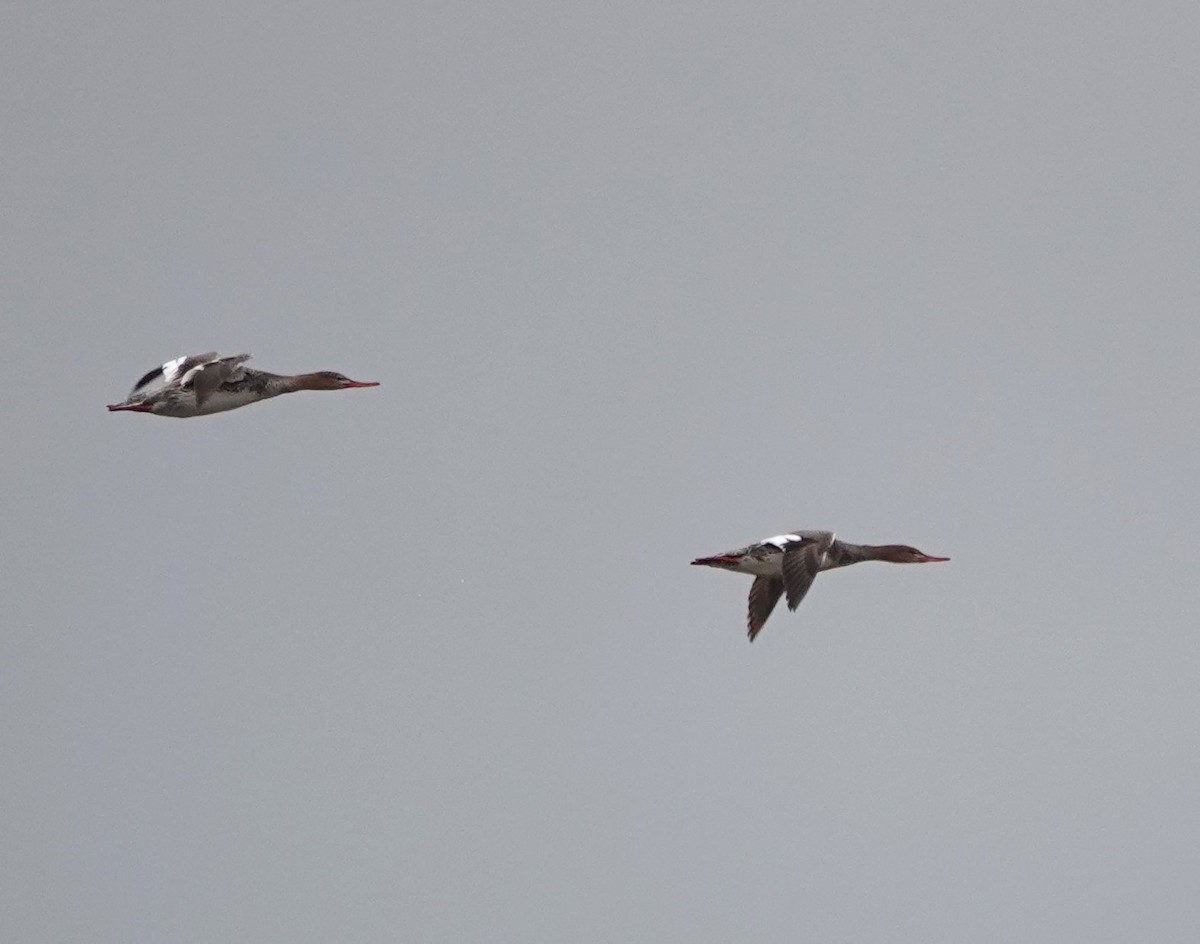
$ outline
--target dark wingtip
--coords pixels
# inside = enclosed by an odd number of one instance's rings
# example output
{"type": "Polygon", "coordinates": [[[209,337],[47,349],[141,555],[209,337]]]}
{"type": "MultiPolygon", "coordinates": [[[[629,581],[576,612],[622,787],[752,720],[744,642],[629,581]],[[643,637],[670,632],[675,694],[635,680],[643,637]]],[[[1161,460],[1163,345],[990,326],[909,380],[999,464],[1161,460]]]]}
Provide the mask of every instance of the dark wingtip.
{"type": "Polygon", "coordinates": [[[140,378],[134,386],[133,391],[137,391],[163,376],[163,367],[159,366],[149,371],[140,378]]]}

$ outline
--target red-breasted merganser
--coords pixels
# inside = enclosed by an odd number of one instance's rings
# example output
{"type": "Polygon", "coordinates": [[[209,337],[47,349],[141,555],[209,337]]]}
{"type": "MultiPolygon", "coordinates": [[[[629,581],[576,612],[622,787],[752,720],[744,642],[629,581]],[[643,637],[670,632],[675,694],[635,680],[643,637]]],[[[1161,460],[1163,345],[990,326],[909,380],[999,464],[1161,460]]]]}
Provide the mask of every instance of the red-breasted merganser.
{"type": "Polygon", "coordinates": [[[948,562],[949,558],[931,556],[907,545],[859,545],[836,540],[833,532],[816,530],[801,530],[769,538],[757,543],[721,554],[696,559],[691,563],[755,575],[749,595],[748,634],[751,643],[761,630],[779,599],[786,592],[788,609],[794,611],[802,600],[819,572],[869,560],[877,560],[898,563],[948,562]]]}
{"type": "Polygon", "coordinates": [[[109,411],[130,411],[182,418],[205,415],[230,410],[283,394],[303,390],[333,390],[377,386],[378,382],[361,382],[352,380],[339,373],[327,371],[294,375],[281,375],[251,369],[244,366],[250,354],[222,357],[215,352],[180,357],[148,372],[140,378],[124,402],[107,406],[109,411]]]}

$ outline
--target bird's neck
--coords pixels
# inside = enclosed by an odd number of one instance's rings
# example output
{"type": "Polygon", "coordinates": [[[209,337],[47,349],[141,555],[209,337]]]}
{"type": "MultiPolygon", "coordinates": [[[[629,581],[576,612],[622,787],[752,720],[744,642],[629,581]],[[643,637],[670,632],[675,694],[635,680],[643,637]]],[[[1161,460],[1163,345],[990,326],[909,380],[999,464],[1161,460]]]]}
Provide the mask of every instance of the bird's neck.
{"type": "Polygon", "coordinates": [[[296,375],[283,375],[264,372],[259,372],[259,381],[264,396],[269,397],[311,388],[305,384],[308,376],[304,374],[296,375]]]}
{"type": "Polygon", "coordinates": [[[903,553],[907,549],[897,545],[860,545],[855,547],[860,555],[857,560],[875,560],[900,563],[904,562],[903,553]]]}
{"type": "Polygon", "coordinates": [[[893,545],[869,545],[848,543],[839,540],[834,542],[827,555],[829,561],[828,568],[839,567],[870,560],[894,561],[897,547],[893,545]]]}

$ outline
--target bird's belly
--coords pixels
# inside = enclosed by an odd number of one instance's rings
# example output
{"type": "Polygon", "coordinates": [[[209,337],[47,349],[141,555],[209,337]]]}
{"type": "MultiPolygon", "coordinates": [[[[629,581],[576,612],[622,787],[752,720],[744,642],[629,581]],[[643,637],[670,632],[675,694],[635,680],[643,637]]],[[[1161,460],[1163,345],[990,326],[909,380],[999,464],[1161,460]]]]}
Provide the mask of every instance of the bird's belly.
{"type": "Polygon", "coordinates": [[[760,557],[748,555],[742,559],[738,569],[742,572],[757,576],[778,577],[782,575],[782,554],[777,553],[767,556],[760,557]]]}
{"type": "Polygon", "coordinates": [[[255,391],[229,391],[218,389],[211,394],[205,401],[203,405],[196,408],[196,415],[207,415],[239,408],[263,398],[255,391]]]}

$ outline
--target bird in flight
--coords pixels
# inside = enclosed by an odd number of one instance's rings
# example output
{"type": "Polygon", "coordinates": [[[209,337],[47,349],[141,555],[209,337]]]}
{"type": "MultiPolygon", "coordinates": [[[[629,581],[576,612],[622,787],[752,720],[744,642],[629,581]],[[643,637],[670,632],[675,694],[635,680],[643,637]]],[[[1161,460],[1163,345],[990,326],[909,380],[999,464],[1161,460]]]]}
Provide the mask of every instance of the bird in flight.
{"type": "Polygon", "coordinates": [[[837,540],[833,532],[818,530],[801,530],[771,537],[751,545],[708,557],[698,558],[691,563],[755,575],[750,591],[747,626],[749,641],[754,642],[781,596],[786,595],[788,609],[794,611],[803,599],[819,572],[869,560],[877,560],[895,563],[919,563],[949,561],[949,558],[932,556],[906,545],[860,545],[837,540]]]}
{"type": "Polygon", "coordinates": [[[251,356],[247,354],[223,357],[214,352],[178,357],[148,372],[137,381],[128,397],[121,403],[108,405],[108,411],[130,411],[182,418],[206,415],[238,408],[252,403],[301,390],[334,390],[378,386],[377,382],[354,381],[339,373],[328,371],[290,375],[273,374],[244,366],[251,356]]]}

